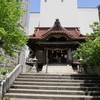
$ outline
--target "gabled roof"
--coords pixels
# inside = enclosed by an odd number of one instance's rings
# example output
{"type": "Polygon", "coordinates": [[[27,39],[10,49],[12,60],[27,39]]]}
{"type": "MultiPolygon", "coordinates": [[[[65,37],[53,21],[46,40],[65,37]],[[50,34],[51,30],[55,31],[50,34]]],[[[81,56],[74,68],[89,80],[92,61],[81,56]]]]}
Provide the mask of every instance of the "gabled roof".
{"type": "Polygon", "coordinates": [[[37,27],[35,30],[33,35],[30,35],[30,38],[33,39],[43,39],[47,38],[56,34],[57,35],[63,35],[71,39],[82,39],[86,38],[86,36],[81,34],[78,27],[65,27],[65,28],[61,26],[59,19],[56,19],[55,23],[54,24],[51,28],[47,27],[37,27]]]}

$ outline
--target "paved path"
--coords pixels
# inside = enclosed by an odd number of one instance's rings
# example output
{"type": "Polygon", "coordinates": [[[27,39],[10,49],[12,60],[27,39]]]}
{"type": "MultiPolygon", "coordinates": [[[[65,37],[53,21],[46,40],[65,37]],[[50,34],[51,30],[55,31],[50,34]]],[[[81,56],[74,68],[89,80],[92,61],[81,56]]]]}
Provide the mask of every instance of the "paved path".
{"type": "MultiPolygon", "coordinates": [[[[66,73],[70,74],[77,73],[73,70],[72,66],[65,64],[50,64],[47,66],[48,65],[44,65],[42,71],[38,72],[41,73],[47,73],[45,72],[49,73],[60,74],[68,74],[66,73]]],[[[36,72],[34,67],[31,71],[32,72],[36,72]]]]}

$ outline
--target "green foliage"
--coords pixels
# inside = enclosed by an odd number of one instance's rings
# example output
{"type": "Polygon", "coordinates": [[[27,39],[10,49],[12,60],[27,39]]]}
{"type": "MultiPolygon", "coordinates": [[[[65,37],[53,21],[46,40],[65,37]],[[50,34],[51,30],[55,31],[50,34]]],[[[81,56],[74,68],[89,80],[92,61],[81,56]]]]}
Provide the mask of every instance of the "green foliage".
{"type": "Polygon", "coordinates": [[[24,36],[24,25],[21,24],[21,20],[23,15],[25,12],[25,11],[22,7],[22,3],[17,1],[18,0],[0,0],[0,48],[2,48],[3,49],[5,54],[8,54],[10,56],[14,56],[16,51],[18,51],[22,50],[22,49],[25,45],[27,41],[28,38],[24,36]]]}
{"type": "Polygon", "coordinates": [[[7,72],[11,72],[14,68],[10,67],[6,67],[4,68],[0,67],[0,73],[3,74],[3,73],[9,71],[7,72]]]}
{"type": "Polygon", "coordinates": [[[9,73],[13,71],[14,68],[10,67],[6,67],[2,68],[0,65],[0,77],[4,78],[2,79],[6,78],[9,73]]]}
{"type": "Polygon", "coordinates": [[[3,100],[10,100],[10,98],[8,97],[4,97],[3,100]]]}
{"type": "Polygon", "coordinates": [[[4,54],[0,54],[0,65],[2,63],[5,57],[5,55],[4,54]]]}
{"type": "Polygon", "coordinates": [[[75,57],[83,58],[84,60],[83,64],[88,65],[96,66],[100,66],[100,23],[96,22],[94,22],[92,26],[91,24],[90,27],[91,27],[93,31],[94,32],[89,35],[87,35],[87,38],[85,43],[80,44],[79,48],[77,48],[77,54],[76,52],[75,57]]]}

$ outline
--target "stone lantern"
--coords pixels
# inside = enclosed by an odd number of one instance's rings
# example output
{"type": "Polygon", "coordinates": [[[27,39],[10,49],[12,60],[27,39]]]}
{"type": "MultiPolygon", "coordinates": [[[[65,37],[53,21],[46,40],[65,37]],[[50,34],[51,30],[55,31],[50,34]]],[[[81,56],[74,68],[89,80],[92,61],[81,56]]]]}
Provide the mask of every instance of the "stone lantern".
{"type": "Polygon", "coordinates": [[[33,67],[36,67],[37,61],[36,55],[33,59],[33,67]]]}
{"type": "Polygon", "coordinates": [[[33,68],[35,68],[37,72],[37,61],[36,55],[33,59],[33,68]]]}
{"type": "Polygon", "coordinates": [[[82,63],[83,59],[81,57],[79,60],[79,71],[80,73],[84,72],[84,70],[82,66],[82,63]]]}

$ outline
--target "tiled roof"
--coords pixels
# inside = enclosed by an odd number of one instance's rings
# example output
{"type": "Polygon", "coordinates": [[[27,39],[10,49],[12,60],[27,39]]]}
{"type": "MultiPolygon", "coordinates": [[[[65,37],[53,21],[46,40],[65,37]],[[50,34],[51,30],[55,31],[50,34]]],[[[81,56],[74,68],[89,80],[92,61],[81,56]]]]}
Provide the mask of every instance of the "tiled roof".
{"type": "Polygon", "coordinates": [[[82,39],[86,38],[86,36],[81,34],[78,27],[62,27],[59,21],[59,19],[56,19],[55,23],[54,24],[51,28],[49,27],[36,27],[36,28],[33,35],[30,35],[30,39],[44,39],[54,35],[58,35],[58,34],[62,35],[71,39],[82,39]]]}

